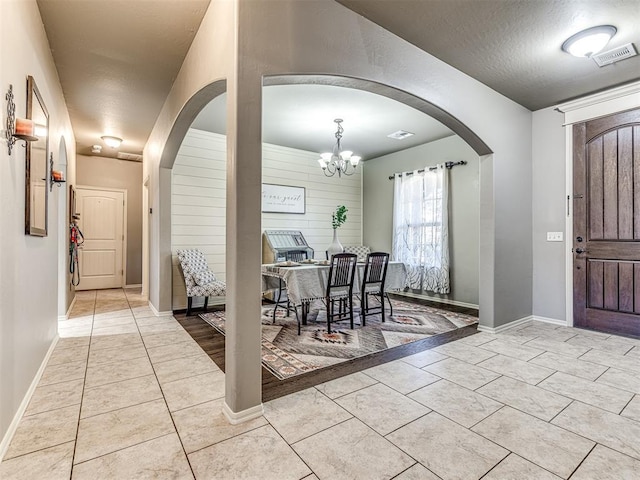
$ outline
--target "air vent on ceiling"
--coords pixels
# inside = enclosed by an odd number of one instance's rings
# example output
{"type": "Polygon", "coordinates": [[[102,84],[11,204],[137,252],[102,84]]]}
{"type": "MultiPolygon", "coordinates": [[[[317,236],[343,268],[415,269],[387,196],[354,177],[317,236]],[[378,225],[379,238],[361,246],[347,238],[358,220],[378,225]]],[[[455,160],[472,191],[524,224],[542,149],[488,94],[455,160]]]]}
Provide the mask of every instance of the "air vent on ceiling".
{"type": "Polygon", "coordinates": [[[118,152],[117,154],[117,158],[120,159],[130,161],[142,162],[143,157],[142,156],[142,155],[124,152],[118,152]]]}
{"type": "Polygon", "coordinates": [[[622,60],[637,55],[634,45],[631,43],[629,43],[620,47],[604,52],[591,56],[591,57],[599,67],[602,67],[622,60]]]}
{"type": "Polygon", "coordinates": [[[401,130],[399,130],[395,132],[388,135],[387,136],[387,137],[395,139],[400,140],[407,138],[414,135],[413,133],[407,131],[401,130]]]}

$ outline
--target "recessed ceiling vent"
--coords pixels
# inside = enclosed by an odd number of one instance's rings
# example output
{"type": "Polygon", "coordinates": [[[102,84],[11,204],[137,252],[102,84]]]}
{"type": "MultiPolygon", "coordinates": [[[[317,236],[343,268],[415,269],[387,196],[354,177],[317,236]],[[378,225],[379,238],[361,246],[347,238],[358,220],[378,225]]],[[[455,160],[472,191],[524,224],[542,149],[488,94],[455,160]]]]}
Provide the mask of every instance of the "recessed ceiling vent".
{"type": "Polygon", "coordinates": [[[117,158],[120,159],[129,161],[142,162],[143,157],[142,156],[142,155],[124,152],[118,152],[117,154],[117,158]]]}
{"type": "Polygon", "coordinates": [[[592,56],[591,57],[599,67],[601,67],[638,55],[632,42],[627,44],[622,46],[608,51],[599,53],[592,56]]]}
{"type": "Polygon", "coordinates": [[[407,131],[401,130],[395,132],[388,135],[387,136],[387,137],[399,140],[402,140],[409,137],[415,135],[412,133],[407,131]]]}

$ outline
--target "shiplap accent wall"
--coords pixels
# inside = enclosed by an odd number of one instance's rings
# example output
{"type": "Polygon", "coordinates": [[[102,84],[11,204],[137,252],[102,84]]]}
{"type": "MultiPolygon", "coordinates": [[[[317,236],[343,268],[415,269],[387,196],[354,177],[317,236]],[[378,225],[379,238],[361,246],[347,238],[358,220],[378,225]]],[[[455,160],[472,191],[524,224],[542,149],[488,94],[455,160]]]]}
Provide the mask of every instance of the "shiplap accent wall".
{"type": "MultiPolygon", "coordinates": [[[[209,266],[221,280],[225,280],[226,170],[226,136],[194,129],[190,129],[185,137],[176,158],[172,172],[172,223],[173,285],[172,304],[174,310],[186,308],[186,293],[176,254],[177,250],[185,248],[198,248],[206,255],[209,266]]],[[[277,229],[300,230],[315,253],[316,259],[324,258],[326,249],[332,240],[331,214],[340,203],[348,207],[347,221],[339,230],[339,237],[342,245],[357,245],[362,243],[361,170],[349,177],[325,177],[317,163],[318,153],[267,144],[263,144],[263,183],[305,187],[305,214],[291,214],[263,213],[262,218],[262,229],[277,229]]],[[[194,305],[202,305],[202,299],[194,299],[194,305]]]]}

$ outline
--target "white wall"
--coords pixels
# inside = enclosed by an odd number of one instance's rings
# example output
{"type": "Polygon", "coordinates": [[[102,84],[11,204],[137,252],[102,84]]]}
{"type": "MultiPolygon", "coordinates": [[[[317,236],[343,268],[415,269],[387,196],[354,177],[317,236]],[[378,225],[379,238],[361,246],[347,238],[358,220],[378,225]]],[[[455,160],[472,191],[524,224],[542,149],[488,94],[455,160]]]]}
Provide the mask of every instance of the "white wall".
{"type": "MultiPolygon", "coordinates": [[[[59,248],[59,228],[64,228],[57,219],[59,203],[65,199],[61,188],[55,188],[48,198],[49,228],[47,238],[24,235],[25,189],[25,149],[19,141],[9,157],[5,140],[0,144],[0,162],[3,166],[0,182],[0,276],[0,439],[0,457],[16,416],[25,405],[21,405],[57,333],[58,275],[65,275],[58,270],[59,248]]],[[[35,0],[0,2],[0,85],[2,89],[2,122],[6,119],[4,94],[12,83],[17,116],[26,117],[26,76],[33,76],[50,115],[50,150],[54,155],[54,164],[58,166],[61,138],[65,138],[67,149],[67,181],[75,183],[75,143],[68,114],[42,22],[35,0]]]]}
{"type": "Polygon", "coordinates": [[[479,269],[479,157],[459,136],[450,137],[364,162],[363,180],[364,243],[374,249],[390,252],[392,247],[393,183],[388,177],[397,172],[411,171],[449,161],[467,160],[467,165],[455,167],[449,171],[450,179],[449,226],[451,294],[441,295],[430,292],[415,292],[437,299],[442,299],[477,306],[479,301],[478,293],[479,269]]]}
{"type": "MultiPolygon", "coordinates": [[[[185,248],[198,248],[205,254],[210,267],[221,280],[225,280],[226,222],[226,136],[194,129],[190,129],[181,146],[172,171],[172,310],[186,308],[186,296],[184,282],[180,273],[176,251],[185,248]]],[[[351,177],[325,177],[317,163],[318,154],[310,152],[268,144],[263,144],[263,183],[305,187],[306,209],[305,214],[262,213],[262,229],[300,230],[318,258],[324,258],[324,252],[332,240],[331,214],[339,203],[348,207],[347,222],[338,230],[342,244],[361,244],[361,175],[359,171],[351,177]]],[[[194,306],[202,303],[202,299],[196,299],[194,306]]]]}
{"type": "Polygon", "coordinates": [[[547,108],[533,113],[533,124],[532,133],[533,139],[532,152],[533,174],[532,178],[533,196],[533,315],[558,320],[565,321],[565,284],[566,280],[565,265],[565,247],[568,239],[563,235],[564,242],[546,242],[547,232],[565,232],[565,222],[567,213],[565,159],[565,131],[563,126],[564,116],[552,108],[547,108]]]}

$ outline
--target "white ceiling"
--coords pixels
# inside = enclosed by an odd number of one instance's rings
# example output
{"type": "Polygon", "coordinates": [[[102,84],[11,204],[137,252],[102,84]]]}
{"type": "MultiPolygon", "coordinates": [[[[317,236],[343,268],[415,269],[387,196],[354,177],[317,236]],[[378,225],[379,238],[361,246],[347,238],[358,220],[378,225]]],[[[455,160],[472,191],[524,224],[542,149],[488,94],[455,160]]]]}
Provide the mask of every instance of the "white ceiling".
{"type": "MultiPolygon", "coordinates": [[[[573,58],[559,49],[566,37],[584,28],[601,24],[614,24],[619,31],[610,44],[611,48],[630,42],[640,45],[640,0],[336,0],[533,111],[579,96],[640,79],[640,56],[600,69],[591,60],[573,58]]],[[[37,0],[53,54],[74,129],[78,154],[88,154],[101,135],[110,134],[125,138],[120,151],[140,153],[147,139],[206,10],[210,0],[37,0]]],[[[323,86],[297,103],[288,99],[305,91],[297,86],[265,87],[264,140],[268,142],[314,151],[326,150],[333,144],[334,117],[344,118],[344,145],[369,157],[389,151],[394,143],[402,150],[421,137],[400,142],[386,138],[386,134],[399,129],[409,130],[427,138],[444,136],[440,123],[431,131],[430,118],[385,98],[366,98],[366,92],[348,89],[337,91],[323,86]],[[373,104],[385,109],[364,115],[359,113],[373,104]],[[341,97],[340,108],[330,109],[331,99],[341,97]],[[310,125],[310,118],[317,118],[317,123],[310,125]]],[[[213,116],[200,125],[223,131],[212,104],[213,116]]],[[[116,152],[103,148],[103,155],[114,156],[116,152]]]]}
{"type": "MultiPolygon", "coordinates": [[[[452,131],[429,116],[410,107],[383,96],[360,90],[327,85],[296,85],[265,86],[263,92],[263,142],[321,153],[331,151],[335,143],[336,125],[333,120],[341,117],[344,131],[341,143],[343,149],[353,151],[366,160],[453,135],[452,131]],[[399,141],[386,136],[399,130],[409,131],[415,135],[399,141]]],[[[200,113],[193,123],[194,128],[222,134],[226,133],[226,93],[210,102],[200,113]]]]}

